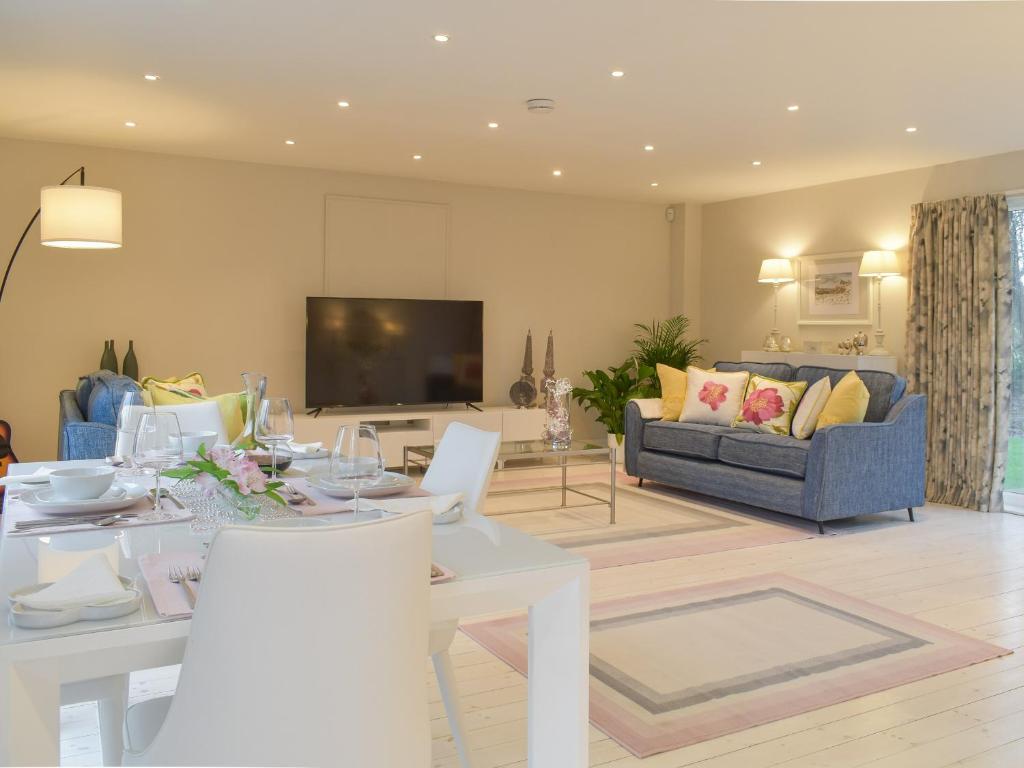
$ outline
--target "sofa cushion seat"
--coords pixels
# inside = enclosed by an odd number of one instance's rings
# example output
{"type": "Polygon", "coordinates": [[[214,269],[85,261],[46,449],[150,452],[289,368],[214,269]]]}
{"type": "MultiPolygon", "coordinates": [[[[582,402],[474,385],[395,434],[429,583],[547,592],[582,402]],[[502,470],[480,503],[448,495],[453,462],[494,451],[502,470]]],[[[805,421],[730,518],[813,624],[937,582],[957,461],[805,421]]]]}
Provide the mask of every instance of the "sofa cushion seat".
{"type": "Polygon", "coordinates": [[[790,436],[783,436],[764,433],[747,433],[737,434],[737,430],[730,430],[731,434],[721,436],[718,451],[718,460],[733,466],[801,479],[805,476],[808,453],[811,445],[811,440],[800,440],[790,436]]]}
{"type": "Polygon", "coordinates": [[[722,436],[737,431],[729,427],[694,423],[658,421],[647,424],[643,433],[643,448],[651,450],[713,460],[718,457],[719,443],[722,436]]]}

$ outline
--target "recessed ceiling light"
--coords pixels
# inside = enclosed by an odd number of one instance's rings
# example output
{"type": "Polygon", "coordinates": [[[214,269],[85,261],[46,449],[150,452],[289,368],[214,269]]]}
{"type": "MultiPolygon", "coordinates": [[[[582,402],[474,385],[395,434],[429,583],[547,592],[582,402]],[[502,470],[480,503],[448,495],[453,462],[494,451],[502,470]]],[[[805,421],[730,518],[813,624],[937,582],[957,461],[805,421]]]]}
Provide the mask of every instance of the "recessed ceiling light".
{"type": "Polygon", "coordinates": [[[156,81],[160,79],[160,76],[156,74],[145,74],[144,79],[148,81],[156,81]]]}
{"type": "Polygon", "coordinates": [[[625,75],[624,71],[620,70],[614,70],[610,73],[613,78],[621,78],[625,75]]]}
{"type": "Polygon", "coordinates": [[[751,164],[756,167],[760,167],[762,165],[762,161],[758,160],[754,160],[751,164]]]}
{"type": "Polygon", "coordinates": [[[654,150],[654,146],[649,144],[643,147],[644,151],[650,152],[654,150]]]}
{"type": "Polygon", "coordinates": [[[421,160],[423,156],[420,154],[414,154],[412,157],[413,160],[421,160]]]}
{"type": "Polygon", "coordinates": [[[291,146],[291,145],[295,145],[295,141],[291,139],[288,139],[284,141],[285,144],[291,146]]]}
{"type": "Polygon", "coordinates": [[[487,127],[491,129],[495,129],[499,128],[499,124],[496,122],[489,122],[487,127]]]}
{"type": "Polygon", "coordinates": [[[660,183],[656,182],[651,182],[650,185],[652,187],[658,187],[660,183]]]}
{"type": "Polygon", "coordinates": [[[799,105],[793,104],[794,105],[789,105],[787,108],[788,111],[793,112],[799,111],[800,108],[799,105]]]}
{"type": "Polygon", "coordinates": [[[342,101],[337,102],[337,106],[340,108],[348,108],[351,104],[347,101],[342,100],[342,101]]]}
{"type": "Polygon", "coordinates": [[[124,123],[125,127],[133,128],[137,126],[136,122],[132,121],[127,121],[124,123]]]}
{"type": "Polygon", "coordinates": [[[450,38],[448,34],[437,34],[433,36],[433,41],[440,43],[445,43],[449,42],[450,38]]]}
{"type": "Polygon", "coordinates": [[[556,169],[552,171],[552,175],[556,177],[560,177],[562,175],[562,171],[560,169],[556,169]]]}
{"type": "Polygon", "coordinates": [[[904,130],[908,133],[913,133],[917,131],[917,128],[913,126],[909,126],[904,130]]]}

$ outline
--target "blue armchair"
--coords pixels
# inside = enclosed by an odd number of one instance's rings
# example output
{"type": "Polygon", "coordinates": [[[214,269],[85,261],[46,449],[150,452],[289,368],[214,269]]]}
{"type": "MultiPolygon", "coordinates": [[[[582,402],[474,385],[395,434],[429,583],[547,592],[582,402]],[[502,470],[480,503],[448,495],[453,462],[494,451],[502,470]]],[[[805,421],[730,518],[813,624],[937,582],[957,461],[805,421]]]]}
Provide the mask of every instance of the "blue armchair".
{"type": "Polygon", "coordinates": [[[117,375],[108,371],[99,371],[80,378],[76,390],[62,390],[59,395],[58,459],[63,460],[90,459],[104,458],[113,454],[116,438],[117,413],[125,393],[141,391],[138,384],[129,377],[117,375]]]}

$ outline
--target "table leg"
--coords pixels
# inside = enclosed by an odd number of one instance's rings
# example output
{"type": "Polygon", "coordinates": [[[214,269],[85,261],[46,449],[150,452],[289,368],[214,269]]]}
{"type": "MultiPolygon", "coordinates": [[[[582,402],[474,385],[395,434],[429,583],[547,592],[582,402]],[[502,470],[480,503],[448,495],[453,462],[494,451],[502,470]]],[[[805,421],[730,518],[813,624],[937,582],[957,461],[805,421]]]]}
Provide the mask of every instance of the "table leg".
{"type": "Polygon", "coordinates": [[[561,469],[561,507],[567,507],[567,475],[566,456],[560,457],[561,469]]]}
{"type": "Polygon", "coordinates": [[[616,521],[615,513],[616,497],[617,469],[617,448],[611,448],[610,457],[610,495],[609,499],[610,515],[610,524],[614,525],[616,521]]]}
{"type": "Polygon", "coordinates": [[[38,662],[17,662],[0,657],[0,765],[47,765],[52,766],[59,765],[60,686],[56,665],[44,665],[38,662]]]}
{"type": "Polygon", "coordinates": [[[588,764],[589,656],[589,570],[582,570],[577,577],[532,606],[529,611],[528,664],[528,768],[585,768],[588,764]]]}
{"type": "Polygon", "coordinates": [[[407,476],[409,475],[409,457],[408,446],[403,446],[403,474],[407,476]]]}

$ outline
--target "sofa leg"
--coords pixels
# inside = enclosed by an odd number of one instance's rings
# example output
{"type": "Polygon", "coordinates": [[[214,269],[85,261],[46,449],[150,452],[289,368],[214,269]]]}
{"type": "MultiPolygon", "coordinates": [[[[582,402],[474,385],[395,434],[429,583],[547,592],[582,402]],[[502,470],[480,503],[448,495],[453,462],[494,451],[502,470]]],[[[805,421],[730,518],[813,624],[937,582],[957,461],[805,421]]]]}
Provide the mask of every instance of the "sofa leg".
{"type": "Polygon", "coordinates": [[[912,507],[908,507],[907,510],[910,523],[911,522],[915,522],[914,511],[912,507]]]}
{"type": "Polygon", "coordinates": [[[638,478],[638,487],[642,487],[643,485],[643,478],[638,478]]]}
{"type": "Polygon", "coordinates": [[[819,521],[817,524],[818,526],[818,531],[820,535],[824,535],[825,531],[825,529],[823,523],[819,521]]]}

